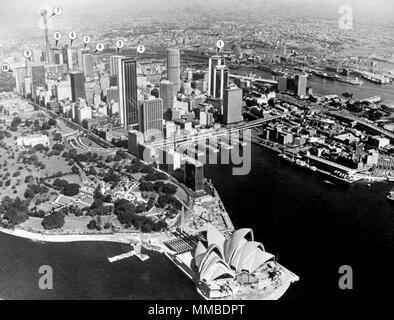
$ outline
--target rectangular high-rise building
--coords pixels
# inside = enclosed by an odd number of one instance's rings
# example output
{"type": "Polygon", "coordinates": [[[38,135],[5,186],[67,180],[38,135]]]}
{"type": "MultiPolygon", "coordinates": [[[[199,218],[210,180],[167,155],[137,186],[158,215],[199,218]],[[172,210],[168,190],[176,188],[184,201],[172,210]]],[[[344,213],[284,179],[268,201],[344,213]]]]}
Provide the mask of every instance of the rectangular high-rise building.
{"type": "Polygon", "coordinates": [[[73,71],[71,72],[70,73],[71,93],[73,103],[74,102],[79,98],[86,99],[85,84],[85,80],[84,73],[80,71],[73,71]]]}
{"type": "Polygon", "coordinates": [[[287,84],[288,80],[287,77],[283,76],[284,77],[279,77],[278,82],[278,92],[282,92],[287,91],[287,84]]]}
{"type": "Polygon", "coordinates": [[[213,90],[212,95],[214,98],[223,99],[224,93],[225,88],[228,87],[229,83],[229,69],[224,65],[218,65],[214,70],[214,82],[212,88],[213,90]]]}
{"type": "MultiPolygon", "coordinates": [[[[110,76],[113,77],[117,77],[118,73],[118,62],[121,58],[125,58],[125,56],[117,55],[115,55],[110,57],[110,76]]],[[[114,83],[113,85],[115,85],[114,83]]]]}
{"type": "Polygon", "coordinates": [[[86,77],[93,77],[94,70],[93,67],[93,58],[92,54],[84,53],[82,56],[83,66],[83,70],[86,77]]]}
{"type": "Polygon", "coordinates": [[[37,88],[40,87],[45,88],[46,86],[45,73],[45,69],[44,65],[34,65],[31,67],[32,73],[32,82],[33,88],[37,88]]]}
{"type": "Polygon", "coordinates": [[[138,114],[138,99],[137,76],[137,67],[136,60],[132,58],[125,57],[118,59],[118,79],[119,101],[119,109],[120,125],[125,127],[126,126],[130,126],[134,127],[138,125],[139,121],[138,114]]]}
{"type": "Polygon", "coordinates": [[[203,164],[200,162],[195,160],[195,159],[190,158],[186,161],[184,173],[185,175],[185,184],[186,186],[194,191],[200,191],[204,190],[204,185],[203,181],[204,177],[203,172],[203,164]]]}
{"type": "Polygon", "coordinates": [[[62,48],[63,54],[63,59],[65,64],[67,64],[69,71],[83,71],[82,53],[80,48],[66,46],[62,48]]]}
{"type": "Polygon", "coordinates": [[[167,49],[167,79],[174,84],[174,90],[176,90],[176,94],[180,89],[180,50],[178,49],[167,49]]]}
{"type": "Polygon", "coordinates": [[[52,60],[53,64],[62,65],[64,63],[63,54],[63,50],[60,48],[51,48],[51,50],[52,60]]]}
{"type": "Polygon", "coordinates": [[[26,68],[23,66],[15,68],[14,69],[14,75],[16,82],[16,92],[21,95],[25,94],[24,93],[24,79],[26,76],[26,68]]]}
{"type": "Polygon", "coordinates": [[[173,108],[174,102],[175,93],[174,90],[174,84],[168,81],[163,81],[161,82],[160,83],[160,98],[163,99],[163,107],[165,111],[166,111],[173,108]]]}
{"type": "Polygon", "coordinates": [[[159,98],[159,99],[146,100],[141,104],[139,113],[140,119],[139,129],[145,136],[148,141],[153,136],[158,138],[162,138],[163,124],[163,100],[159,98]]]}
{"type": "Polygon", "coordinates": [[[299,97],[304,97],[306,96],[307,82],[307,75],[303,75],[296,75],[295,80],[295,89],[294,94],[298,96],[299,97]]]}
{"type": "Polygon", "coordinates": [[[242,93],[243,93],[242,89],[235,87],[228,87],[224,90],[223,107],[223,123],[227,125],[239,122],[243,120],[242,113],[242,93]]]}
{"type": "Polygon", "coordinates": [[[210,96],[214,96],[215,89],[216,69],[217,66],[224,66],[225,64],[225,60],[223,57],[216,55],[217,56],[213,56],[209,59],[208,76],[208,95],[210,96]]]}

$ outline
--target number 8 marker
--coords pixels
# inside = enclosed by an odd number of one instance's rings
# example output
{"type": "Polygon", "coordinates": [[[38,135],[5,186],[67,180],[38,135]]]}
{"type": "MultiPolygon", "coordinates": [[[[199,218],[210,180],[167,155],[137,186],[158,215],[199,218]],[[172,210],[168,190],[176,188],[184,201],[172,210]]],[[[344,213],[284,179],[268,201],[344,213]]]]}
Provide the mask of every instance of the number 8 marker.
{"type": "Polygon", "coordinates": [[[53,38],[57,41],[59,41],[62,37],[61,33],[60,32],[56,32],[53,34],[53,38]]]}
{"type": "Polygon", "coordinates": [[[139,54],[141,54],[145,52],[145,46],[143,45],[139,45],[137,48],[138,55],[139,54]]]}

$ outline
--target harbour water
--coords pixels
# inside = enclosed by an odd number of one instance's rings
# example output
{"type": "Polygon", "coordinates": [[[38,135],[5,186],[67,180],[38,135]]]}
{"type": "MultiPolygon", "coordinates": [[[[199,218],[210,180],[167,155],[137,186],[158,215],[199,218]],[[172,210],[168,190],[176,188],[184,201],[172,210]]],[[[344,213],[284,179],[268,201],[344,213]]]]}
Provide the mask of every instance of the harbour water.
{"type": "MultiPolygon", "coordinates": [[[[383,100],[383,104],[394,105],[394,83],[383,85],[376,84],[362,78],[363,84],[358,86],[349,84],[342,82],[334,81],[314,76],[312,78],[308,78],[308,87],[313,88],[313,93],[320,95],[330,95],[335,94],[342,96],[343,93],[348,92],[353,94],[353,99],[359,100],[368,98],[379,95],[383,100]]],[[[253,72],[257,75],[267,79],[271,79],[273,74],[261,70],[253,69],[253,72]]],[[[234,73],[238,73],[240,71],[233,70],[234,73]]]]}
{"type": "MultiPolygon", "coordinates": [[[[266,250],[278,256],[279,261],[300,277],[300,281],[292,285],[283,299],[318,300],[341,298],[376,298],[385,297],[385,291],[394,286],[394,280],[391,275],[394,265],[391,258],[394,248],[394,205],[385,198],[392,185],[385,183],[373,183],[369,188],[366,182],[347,186],[337,186],[324,183],[322,179],[309,172],[300,171],[279,159],[275,153],[258,146],[252,146],[252,170],[248,176],[232,176],[231,165],[217,165],[207,166],[205,172],[207,177],[212,179],[231,217],[236,228],[250,227],[254,229],[256,239],[264,243],[266,250]],[[340,265],[350,265],[353,269],[353,290],[342,291],[337,284],[340,276],[338,272],[340,265]]],[[[192,282],[186,277],[160,253],[148,252],[151,259],[145,262],[133,257],[109,264],[107,258],[131,250],[128,245],[108,243],[39,243],[0,234],[0,297],[7,299],[199,299],[192,282]],[[52,266],[54,273],[54,290],[38,290],[38,268],[44,264],[52,266]]]]}

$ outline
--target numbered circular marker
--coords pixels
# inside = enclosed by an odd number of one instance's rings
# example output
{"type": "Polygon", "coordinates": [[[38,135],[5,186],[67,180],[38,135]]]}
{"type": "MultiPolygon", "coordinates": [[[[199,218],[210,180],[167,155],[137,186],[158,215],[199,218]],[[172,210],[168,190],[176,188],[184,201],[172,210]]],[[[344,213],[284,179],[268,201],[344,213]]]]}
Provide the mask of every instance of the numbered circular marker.
{"type": "Polygon", "coordinates": [[[96,46],[96,51],[100,52],[104,50],[104,44],[102,43],[97,43],[96,46]]]}
{"type": "Polygon", "coordinates": [[[116,48],[121,49],[125,46],[125,42],[122,40],[117,40],[115,46],[116,44],[116,48]]]}
{"type": "Polygon", "coordinates": [[[91,41],[91,37],[87,35],[85,35],[82,40],[84,41],[82,42],[86,45],[90,43],[91,41]]]}
{"type": "Polygon", "coordinates": [[[62,7],[56,6],[58,7],[55,7],[53,11],[53,15],[54,15],[58,16],[62,14],[63,11],[62,7]]]}
{"type": "Polygon", "coordinates": [[[24,57],[29,59],[30,58],[32,57],[32,50],[28,49],[26,49],[23,53],[24,57]]]}
{"type": "Polygon", "coordinates": [[[7,72],[10,71],[10,65],[6,63],[1,65],[1,69],[3,72],[7,72]]]}
{"type": "Polygon", "coordinates": [[[222,49],[224,46],[225,45],[223,40],[218,40],[216,44],[216,45],[218,49],[222,49]]]}
{"type": "Polygon", "coordinates": [[[139,45],[137,48],[137,52],[140,54],[144,53],[145,51],[145,46],[143,45],[139,45]]]}
{"type": "Polygon", "coordinates": [[[77,37],[77,33],[74,31],[70,31],[68,35],[70,40],[75,40],[77,37]]]}
{"type": "Polygon", "coordinates": [[[56,32],[53,34],[53,38],[57,41],[58,41],[62,38],[62,34],[60,32],[56,32]]]}

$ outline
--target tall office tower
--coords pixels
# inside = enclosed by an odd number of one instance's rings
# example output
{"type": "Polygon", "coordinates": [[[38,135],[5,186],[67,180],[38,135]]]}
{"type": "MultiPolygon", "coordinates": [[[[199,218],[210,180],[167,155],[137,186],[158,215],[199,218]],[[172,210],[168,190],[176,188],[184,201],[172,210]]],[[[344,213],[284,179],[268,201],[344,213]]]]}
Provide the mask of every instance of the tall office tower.
{"type": "Polygon", "coordinates": [[[63,50],[63,59],[65,64],[67,64],[69,71],[83,71],[82,58],[81,50],[78,48],[66,46],[64,46],[62,50],[63,50]]]}
{"type": "Polygon", "coordinates": [[[42,53],[41,49],[36,48],[32,50],[33,57],[32,55],[32,61],[34,65],[38,65],[42,64],[42,60],[43,52],[42,53]]]}
{"type": "Polygon", "coordinates": [[[132,58],[125,57],[118,59],[118,79],[119,101],[119,109],[120,126],[137,126],[139,122],[138,115],[138,101],[137,78],[137,67],[136,60],[132,58]]]}
{"type": "Polygon", "coordinates": [[[78,69],[76,70],[83,71],[84,69],[84,65],[83,54],[85,53],[89,53],[84,50],[84,52],[81,52],[83,51],[79,48],[76,48],[77,62],[77,67],[78,69]]]}
{"type": "MultiPolygon", "coordinates": [[[[113,77],[117,77],[118,75],[118,65],[119,61],[121,58],[125,58],[125,56],[115,55],[110,57],[110,76],[113,77]]],[[[117,85],[116,83],[115,85],[117,85]]]]}
{"type": "Polygon", "coordinates": [[[174,84],[174,88],[175,94],[180,90],[180,50],[178,49],[167,49],[167,75],[168,81],[172,82],[174,84]]]}
{"type": "Polygon", "coordinates": [[[223,108],[223,123],[227,125],[242,121],[243,120],[242,113],[242,93],[243,93],[242,89],[235,87],[228,87],[224,89],[223,108]]]}
{"type": "Polygon", "coordinates": [[[295,89],[294,94],[298,96],[299,97],[304,97],[306,96],[307,80],[307,75],[303,74],[301,75],[296,75],[295,80],[295,89]]]}
{"type": "Polygon", "coordinates": [[[24,79],[26,76],[26,68],[22,66],[20,67],[14,68],[14,75],[16,82],[16,92],[21,95],[24,95],[24,79]]]}
{"type": "Polygon", "coordinates": [[[83,70],[86,77],[93,77],[93,71],[94,73],[93,64],[93,58],[92,54],[90,54],[84,53],[82,56],[83,66],[83,70]]]}
{"type": "Polygon", "coordinates": [[[203,172],[203,165],[201,162],[194,160],[196,159],[189,158],[186,162],[185,166],[184,177],[186,186],[190,188],[195,191],[200,191],[204,190],[204,185],[203,181],[204,177],[203,172]]]}
{"type": "Polygon", "coordinates": [[[85,80],[84,73],[80,71],[74,71],[70,72],[71,93],[72,101],[76,102],[78,98],[86,99],[85,84],[85,80]]]}
{"type": "Polygon", "coordinates": [[[229,70],[227,66],[223,65],[218,65],[214,70],[214,77],[213,90],[212,95],[214,98],[223,99],[224,93],[225,88],[228,87],[229,83],[229,70]]]}
{"type": "Polygon", "coordinates": [[[53,64],[63,64],[63,53],[61,48],[51,48],[51,52],[52,60],[53,64]]]}
{"type": "Polygon", "coordinates": [[[219,66],[224,66],[225,64],[225,60],[223,57],[216,55],[217,56],[213,56],[209,59],[208,76],[208,95],[210,96],[214,96],[214,85],[216,77],[216,67],[219,66]]]}
{"type": "Polygon", "coordinates": [[[45,73],[45,69],[44,65],[39,65],[37,66],[32,66],[31,71],[32,69],[32,81],[33,89],[40,87],[46,87],[45,73]]]}
{"type": "Polygon", "coordinates": [[[168,109],[172,109],[174,104],[174,84],[168,81],[162,81],[160,84],[160,98],[163,99],[163,107],[166,112],[168,109]]]}
{"type": "Polygon", "coordinates": [[[31,77],[32,75],[32,64],[31,60],[30,60],[26,58],[25,60],[26,72],[26,77],[31,77]]]}
{"type": "Polygon", "coordinates": [[[282,92],[287,91],[287,77],[279,77],[278,82],[278,92],[282,92]]]}
{"type": "Polygon", "coordinates": [[[139,131],[141,131],[145,136],[147,140],[154,136],[160,138],[162,134],[163,128],[163,100],[159,98],[159,99],[146,100],[141,104],[139,113],[140,119],[139,118],[140,124],[139,131]]]}

